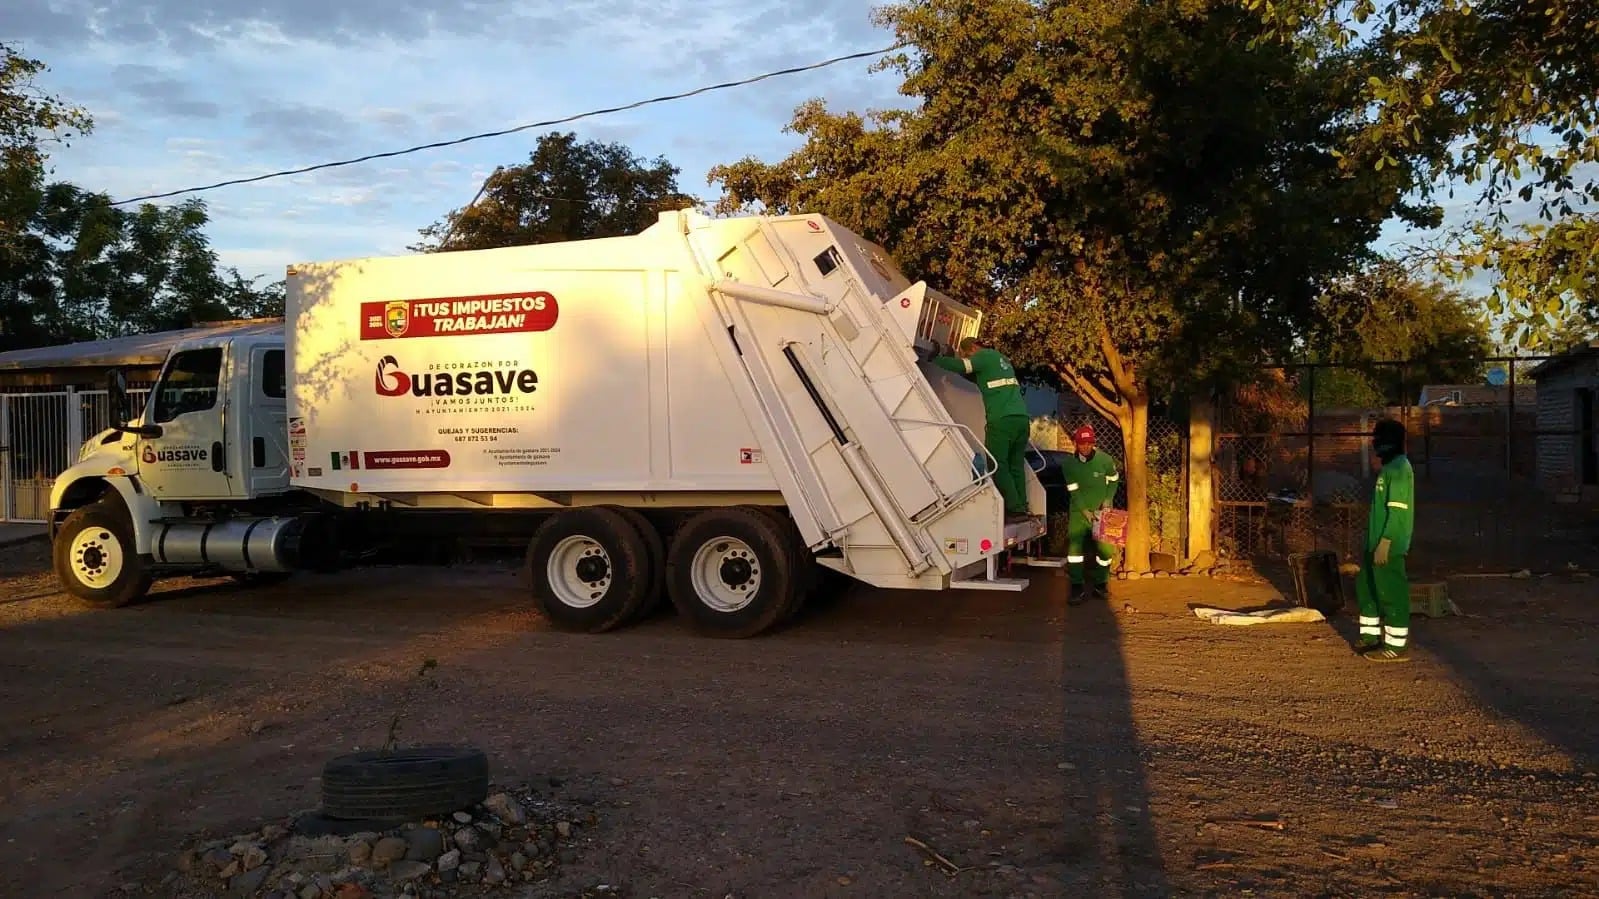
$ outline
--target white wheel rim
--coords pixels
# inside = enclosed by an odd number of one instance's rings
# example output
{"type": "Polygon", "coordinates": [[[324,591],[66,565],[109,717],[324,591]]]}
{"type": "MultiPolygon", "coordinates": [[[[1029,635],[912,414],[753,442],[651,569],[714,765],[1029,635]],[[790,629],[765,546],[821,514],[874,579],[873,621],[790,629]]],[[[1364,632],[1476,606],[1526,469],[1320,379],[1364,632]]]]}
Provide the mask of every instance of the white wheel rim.
{"type": "Polygon", "coordinates": [[[726,613],[737,612],[750,604],[758,593],[762,582],[760,561],[749,545],[735,538],[720,537],[705,541],[695,553],[691,567],[692,582],[696,594],[704,604],[716,611],[726,613]]]}
{"type": "Polygon", "coordinates": [[[579,609],[592,607],[604,598],[613,581],[614,567],[608,554],[600,544],[585,536],[577,535],[563,539],[551,552],[547,561],[547,574],[553,596],[564,605],[579,609]]]}
{"type": "Polygon", "coordinates": [[[84,529],[74,537],[69,551],[73,574],[80,583],[92,589],[103,589],[114,583],[122,573],[125,555],[119,539],[109,530],[98,526],[84,529]]]}

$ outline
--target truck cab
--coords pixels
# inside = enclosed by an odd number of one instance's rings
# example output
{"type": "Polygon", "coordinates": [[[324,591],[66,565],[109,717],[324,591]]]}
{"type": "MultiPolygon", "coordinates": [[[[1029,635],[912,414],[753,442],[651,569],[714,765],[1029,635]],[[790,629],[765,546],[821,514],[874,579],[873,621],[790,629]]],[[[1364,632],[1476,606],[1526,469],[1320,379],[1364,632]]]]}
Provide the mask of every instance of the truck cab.
{"type": "Polygon", "coordinates": [[[204,548],[191,560],[176,546],[163,546],[174,522],[204,520],[209,509],[225,519],[289,494],[291,458],[287,440],[287,370],[283,332],[205,336],[174,346],[140,413],[128,420],[127,387],[120,372],[112,374],[108,390],[113,425],[84,443],[77,463],[59,475],[52,490],[50,527],[56,547],[57,569],[69,591],[92,601],[121,605],[142,580],[161,568],[204,568],[210,562],[204,548]]]}

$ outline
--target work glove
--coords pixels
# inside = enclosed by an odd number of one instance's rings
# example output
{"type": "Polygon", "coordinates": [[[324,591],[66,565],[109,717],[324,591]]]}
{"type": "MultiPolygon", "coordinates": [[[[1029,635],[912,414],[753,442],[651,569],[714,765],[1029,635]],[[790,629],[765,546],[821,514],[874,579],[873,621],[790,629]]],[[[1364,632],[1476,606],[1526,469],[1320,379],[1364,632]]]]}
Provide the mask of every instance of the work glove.
{"type": "Polygon", "coordinates": [[[1391,540],[1388,538],[1381,538],[1373,554],[1373,561],[1376,566],[1385,566],[1389,563],[1391,548],[1391,540]]]}

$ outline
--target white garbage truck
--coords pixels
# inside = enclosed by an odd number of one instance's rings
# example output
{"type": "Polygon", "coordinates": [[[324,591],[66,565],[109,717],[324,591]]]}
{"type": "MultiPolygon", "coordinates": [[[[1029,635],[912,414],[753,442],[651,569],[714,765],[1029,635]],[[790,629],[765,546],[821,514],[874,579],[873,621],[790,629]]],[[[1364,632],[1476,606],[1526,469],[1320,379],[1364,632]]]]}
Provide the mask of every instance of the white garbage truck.
{"type": "MultiPolygon", "coordinates": [[[[1032,471],[1026,475],[1031,519],[1007,521],[982,438],[982,404],[975,387],[929,363],[930,352],[978,331],[979,312],[905,276],[881,248],[820,215],[715,218],[683,209],[630,236],[484,250],[298,264],[287,269],[287,311],[281,327],[200,337],[173,347],[142,410],[86,442],[77,463],[58,476],[51,499],[55,571],[68,592],[98,605],[121,606],[142,598],[157,577],[180,575],[270,579],[361,564],[386,547],[418,560],[442,542],[509,539],[525,550],[531,597],[555,626],[603,632],[635,620],[665,596],[697,630],[740,638],[765,631],[793,614],[817,585],[838,574],[882,588],[1021,590],[1009,563],[1059,566],[1035,553],[1045,529],[1045,492],[1032,471]]],[[[125,411],[126,382],[112,375],[112,408],[125,411]]]]}

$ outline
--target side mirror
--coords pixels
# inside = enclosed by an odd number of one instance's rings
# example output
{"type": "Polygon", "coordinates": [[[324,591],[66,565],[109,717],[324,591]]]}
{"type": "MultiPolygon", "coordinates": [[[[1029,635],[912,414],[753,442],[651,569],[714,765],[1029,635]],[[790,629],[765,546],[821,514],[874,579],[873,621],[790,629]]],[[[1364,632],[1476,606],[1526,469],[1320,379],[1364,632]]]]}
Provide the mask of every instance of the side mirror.
{"type": "Polygon", "coordinates": [[[114,369],[107,375],[107,389],[111,427],[118,430],[124,430],[128,423],[127,383],[123,371],[119,369],[114,369]]]}
{"type": "Polygon", "coordinates": [[[160,437],[163,433],[161,428],[153,424],[140,427],[129,427],[128,418],[127,382],[124,373],[119,369],[114,369],[107,375],[107,387],[110,427],[116,431],[134,434],[141,437],[152,438],[160,437]]]}

